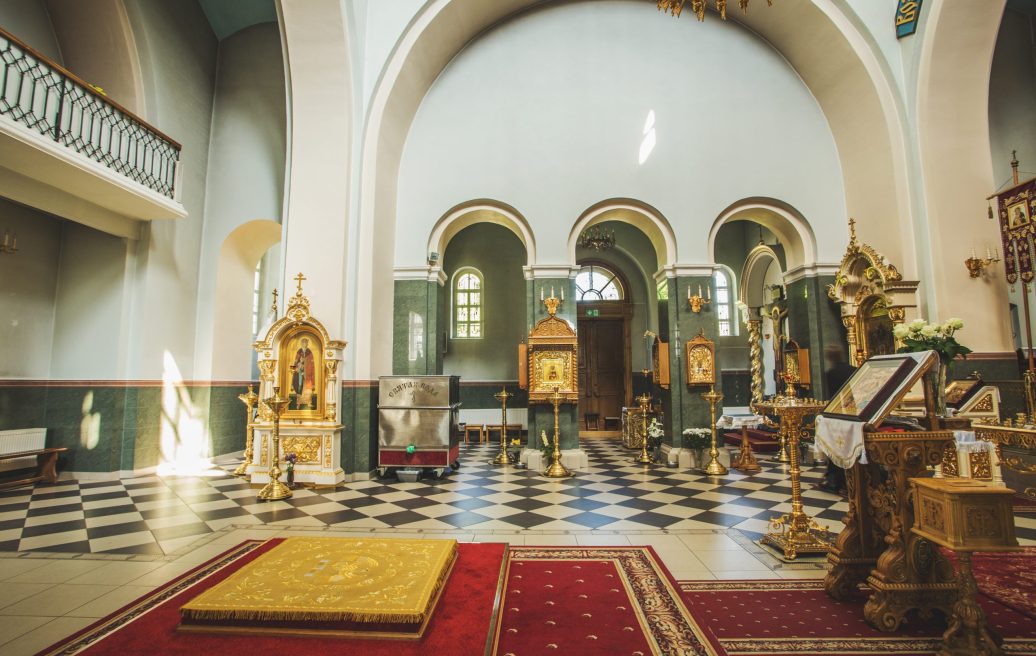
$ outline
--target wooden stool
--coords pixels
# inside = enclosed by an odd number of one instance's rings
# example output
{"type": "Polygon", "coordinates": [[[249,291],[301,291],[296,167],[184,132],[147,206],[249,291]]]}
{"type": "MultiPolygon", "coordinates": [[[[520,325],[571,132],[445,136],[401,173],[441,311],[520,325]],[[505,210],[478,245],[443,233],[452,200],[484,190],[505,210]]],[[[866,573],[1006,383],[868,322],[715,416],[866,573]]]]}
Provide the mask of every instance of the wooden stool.
{"type": "Polygon", "coordinates": [[[480,425],[466,424],[464,428],[464,440],[465,444],[469,444],[469,436],[472,431],[477,432],[478,443],[484,441],[484,434],[480,425]]]}

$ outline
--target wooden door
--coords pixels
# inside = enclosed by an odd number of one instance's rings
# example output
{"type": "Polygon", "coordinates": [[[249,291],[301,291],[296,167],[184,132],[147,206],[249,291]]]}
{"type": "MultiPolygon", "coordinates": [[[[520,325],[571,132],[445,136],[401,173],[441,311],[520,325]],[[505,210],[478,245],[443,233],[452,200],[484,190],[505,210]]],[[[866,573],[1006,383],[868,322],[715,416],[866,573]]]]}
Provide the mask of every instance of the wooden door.
{"type": "Polygon", "coordinates": [[[587,415],[597,415],[600,429],[605,429],[605,417],[619,417],[621,409],[626,400],[625,380],[626,376],[626,361],[625,328],[623,319],[602,320],[581,320],[578,325],[579,345],[579,388],[580,392],[579,419],[584,428],[587,415]]]}

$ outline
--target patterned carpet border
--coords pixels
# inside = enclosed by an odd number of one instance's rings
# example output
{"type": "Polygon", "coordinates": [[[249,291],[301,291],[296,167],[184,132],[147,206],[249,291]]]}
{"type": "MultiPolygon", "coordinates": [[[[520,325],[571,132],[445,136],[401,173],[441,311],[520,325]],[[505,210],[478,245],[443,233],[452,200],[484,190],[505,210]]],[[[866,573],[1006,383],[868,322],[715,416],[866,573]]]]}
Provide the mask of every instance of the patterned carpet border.
{"type": "MultiPolygon", "coordinates": [[[[729,656],[768,654],[808,654],[816,656],[865,655],[869,654],[930,655],[940,650],[942,645],[941,637],[898,637],[890,635],[876,638],[825,638],[811,637],[805,641],[801,637],[779,638],[720,638],[718,642],[729,656]]],[[[686,592],[717,591],[773,592],[780,591],[816,591],[824,589],[824,581],[817,579],[794,579],[780,580],[762,579],[753,580],[678,581],[679,590],[686,592]]],[[[1026,638],[1006,638],[1002,647],[1004,653],[1031,656],[1036,654],[1036,639],[1026,638]]]]}
{"type": "Polygon", "coordinates": [[[157,588],[153,591],[96,623],[91,625],[49,649],[39,653],[37,656],[55,656],[75,654],[123,627],[221,569],[231,564],[266,544],[272,544],[281,540],[246,540],[182,575],[157,588]]]}
{"type": "Polygon", "coordinates": [[[629,596],[638,606],[637,611],[643,622],[654,655],[677,654],[691,656],[725,656],[716,638],[696,621],[681,599],[676,583],[651,547],[591,547],[583,548],[561,547],[555,548],[511,546],[511,565],[528,560],[608,560],[613,562],[620,573],[629,596]]]}

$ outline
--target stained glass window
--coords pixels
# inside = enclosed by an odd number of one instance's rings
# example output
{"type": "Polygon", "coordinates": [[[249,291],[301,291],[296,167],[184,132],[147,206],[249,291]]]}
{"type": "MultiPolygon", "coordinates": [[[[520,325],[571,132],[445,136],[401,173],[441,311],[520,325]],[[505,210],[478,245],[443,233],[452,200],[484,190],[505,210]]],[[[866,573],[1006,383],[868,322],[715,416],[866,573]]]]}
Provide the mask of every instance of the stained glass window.
{"type": "Polygon", "coordinates": [[[464,269],[455,274],[454,278],[453,301],[453,336],[460,339],[477,338],[483,338],[483,308],[482,303],[484,290],[482,276],[475,269],[464,269]]]}

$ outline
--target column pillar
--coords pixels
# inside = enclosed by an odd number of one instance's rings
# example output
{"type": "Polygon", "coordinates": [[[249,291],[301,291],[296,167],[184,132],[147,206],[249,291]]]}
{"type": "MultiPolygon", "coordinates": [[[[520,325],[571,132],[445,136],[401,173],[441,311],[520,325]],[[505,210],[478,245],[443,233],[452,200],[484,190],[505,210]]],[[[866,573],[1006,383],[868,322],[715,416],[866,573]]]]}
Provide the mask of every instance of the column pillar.
{"type": "Polygon", "coordinates": [[[825,273],[786,280],[789,333],[789,337],[797,341],[800,346],[809,349],[811,381],[810,392],[816,399],[827,399],[832,391],[827,389],[824,350],[830,346],[836,346],[844,352],[848,363],[846,328],[843,324],[839,305],[829,299],[827,292],[828,285],[834,284],[834,276],[825,273]]]}
{"type": "MultiPolygon", "coordinates": [[[[667,453],[669,462],[689,462],[689,458],[680,459],[683,444],[682,431],[687,428],[708,428],[710,423],[709,405],[701,396],[710,389],[704,385],[686,386],[685,344],[701,332],[709,339],[717,343],[716,354],[716,390],[722,389],[718,342],[718,321],[711,305],[705,305],[699,314],[692,311],[687,300],[688,292],[698,295],[699,285],[703,295],[715,298],[713,271],[711,265],[696,266],[676,266],[658,273],[664,275],[669,300],[659,302],[659,338],[669,343],[670,390],[660,390],[665,414],[665,436],[663,451],[667,453]]],[[[717,416],[723,412],[720,404],[717,408],[717,416]]]]}
{"type": "Polygon", "coordinates": [[[441,374],[443,370],[442,342],[444,333],[448,328],[448,318],[445,313],[447,289],[445,275],[438,266],[400,267],[395,270],[393,309],[393,375],[420,375],[441,374]]]}
{"type": "Polygon", "coordinates": [[[763,368],[762,337],[761,329],[762,321],[759,308],[750,308],[747,324],[749,332],[750,360],[751,403],[763,401],[765,386],[763,368]]]}
{"type": "MultiPolygon", "coordinates": [[[[525,268],[527,283],[527,332],[531,330],[537,322],[549,316],[541,299],[554,295],[558,298],[565,297],[557,312],[556,316],[569,322],[573,329],[577,331],[577,317],[575,279],[578,268],[566,265],[555,266],[536,265],[525,268]]],[[[562,404],[559,409],[560,445],[565,466],[575,470],[585,469],[588,465],[587,454],[580,448],[578,435],[579,431],[578,404],[562,404]]],[[[540,434],[545,430],[548,440],[553,440],[554,427],[553,406],[549,404],[533,404],[528,405],[529,447],[539,450],[542,445],[540,434]]]]}

